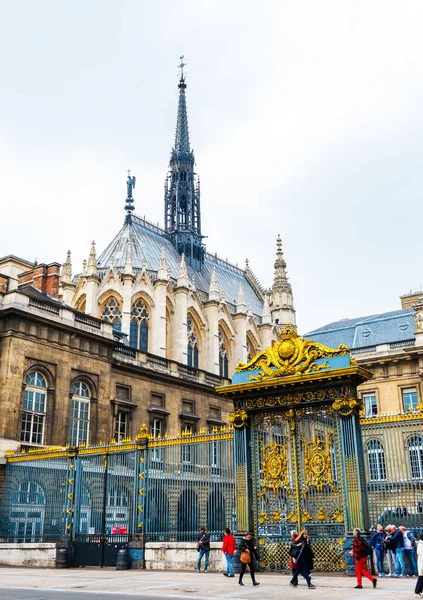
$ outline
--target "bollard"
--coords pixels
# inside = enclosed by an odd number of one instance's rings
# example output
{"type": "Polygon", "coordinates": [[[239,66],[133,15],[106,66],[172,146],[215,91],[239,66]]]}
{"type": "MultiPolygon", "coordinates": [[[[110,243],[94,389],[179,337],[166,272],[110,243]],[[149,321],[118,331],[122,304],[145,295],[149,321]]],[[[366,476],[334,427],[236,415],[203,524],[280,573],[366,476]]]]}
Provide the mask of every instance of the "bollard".
{"type": "Polygon", "coordinates": [[[134,540],[129,542],[128,546],[129,550],[129,561],[131,569],[144,569],[144,541],[142,535],[136,534],[134,536],[134,540]]]}
{"type": "Polygon", "coordinates": [[[56,555],[55,564],[56,568],[70,568],[70,550],[68,542],[56,542],[56,555]]]}
{"type": "Polygon", "coordinates": [[[126,546],[119,549],[117,557],[116,570],[125,570],[129,568],[128,555],[128,550],[126,546]]]}

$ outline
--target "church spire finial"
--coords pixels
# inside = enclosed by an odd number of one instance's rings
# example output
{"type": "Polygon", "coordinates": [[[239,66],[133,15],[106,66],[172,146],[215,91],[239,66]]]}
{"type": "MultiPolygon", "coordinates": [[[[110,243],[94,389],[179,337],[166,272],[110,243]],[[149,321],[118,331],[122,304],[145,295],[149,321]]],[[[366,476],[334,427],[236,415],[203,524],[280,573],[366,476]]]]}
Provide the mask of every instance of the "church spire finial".
{"type": "Polygon", "coordinates": [[[272,289],[275,292],[280,292],[284,291],[292,294],[292,289],[291,285],[288,281],[286,270],[286,263],[283,256],[282,248],[282,244],[280,234],[278,234],[277,239],[277,245],[276,260],[274,264],[274,281],[272,289]]]}
{"type": "Polygon", "coordinates": [[[178,65],[178,69],[180,69],[180,83],[185,83],[184,72],[183,70],[186,65],[187,64],[183,62],[184,56],[185,55],[181,55],[180,58],[180,64],[178,65]]]}
{"type": "Polygon", "coordinates": [[[136,181],[136,177],[131,175],[130,169],[128,169],[127,174],[128,174],[127,181],[127,195],[125,207],[126,213],[125,224],[132,224],[132,213],[134,210],[133,189],[135,188],[136,181]]]}
{"type": "Polygon", "coordinates": [[[178,86],[179,90],[179,96],[175,142],[174,150],[177,156],[183,155],[184,156],[191,156],[188,122],[186,99],[185,91],[186,89],[185,75],[183,69],[187,65],[183,61],[184,56],[181,56],[181,62],[178,68],[180,69],[180,78],[178,86]]]}

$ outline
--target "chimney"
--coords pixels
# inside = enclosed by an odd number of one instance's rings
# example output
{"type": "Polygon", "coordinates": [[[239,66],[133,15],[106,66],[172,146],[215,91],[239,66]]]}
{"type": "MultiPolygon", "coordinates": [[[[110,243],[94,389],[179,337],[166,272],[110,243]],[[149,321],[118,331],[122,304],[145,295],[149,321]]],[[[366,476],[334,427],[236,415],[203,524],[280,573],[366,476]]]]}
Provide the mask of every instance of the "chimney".
{"type": "Polygon", "coordinates": [[[54,263],[46,264],[42,263],[34,266],[35,267],[18,275],[18,289],[30,285],[53,298],[58,298],[61,265],[58,263],[54,263]]]}

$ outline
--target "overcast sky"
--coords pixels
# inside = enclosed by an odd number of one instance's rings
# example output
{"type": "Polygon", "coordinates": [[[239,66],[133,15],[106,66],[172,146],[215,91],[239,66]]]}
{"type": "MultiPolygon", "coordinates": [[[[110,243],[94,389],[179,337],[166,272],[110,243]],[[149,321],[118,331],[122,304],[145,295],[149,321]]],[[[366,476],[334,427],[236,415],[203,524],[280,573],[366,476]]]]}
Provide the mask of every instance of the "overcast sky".
{"type": "Polygon", "coordinates": [[[423,100],[423,2],[408,0],[258,1],[242,0],[71,0],[0,0],[0,46],[1,58],[0,101],[0,255],[13,254],[41,262],[63,262],[67,250],[71,248],[74,273],[79,271],[94,238],[99,254],[123,224],[127,168],[137,176],[135,195],[136,213],[163,225],[163,185],[175,130],[178,91],[177,66],[182,53],[187,63],[187,98],[191,137],[202,187],[202,222],[208,250],[243,266],[247,256],[253,270],[266,288],[272,283],[277,233],[281,234],[301,333],[341,318],[361,316],[400,308],[399,295],[422,288],[423,220],[422,184],[423,100]]]}

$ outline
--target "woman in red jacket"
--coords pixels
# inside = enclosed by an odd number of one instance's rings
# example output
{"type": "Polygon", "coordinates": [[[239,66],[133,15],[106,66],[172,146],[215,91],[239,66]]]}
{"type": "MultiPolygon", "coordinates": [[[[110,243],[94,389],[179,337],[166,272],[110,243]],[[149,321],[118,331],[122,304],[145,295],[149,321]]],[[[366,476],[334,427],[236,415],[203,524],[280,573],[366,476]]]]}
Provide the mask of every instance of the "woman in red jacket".
{"type": "Polygon", "coordinates": [[[234,572],[232,564],[232,558],[234,554],[236,545],[234,536],[231,533],[230,529],[226,528],[224,531],[224,536],[222,548],[222,552],[226,555],[225,556],[227,564],[226,571],[223,575],[229,577],[234,577],[234,572]]]}

